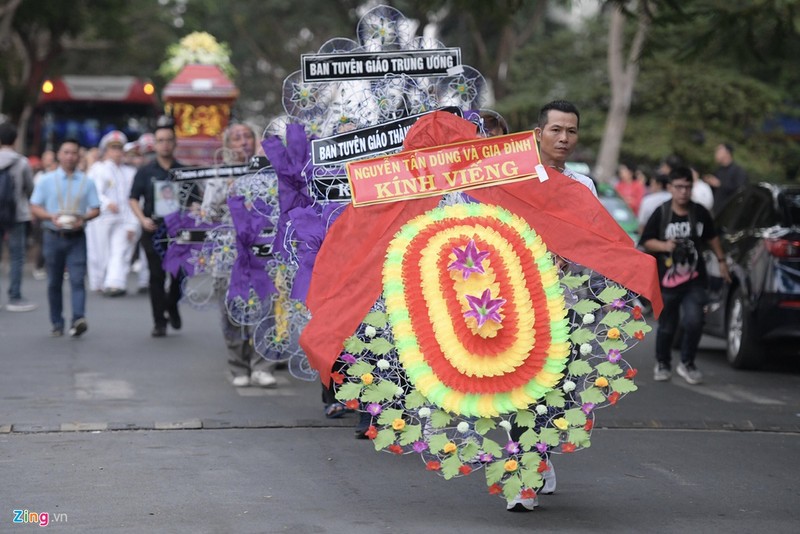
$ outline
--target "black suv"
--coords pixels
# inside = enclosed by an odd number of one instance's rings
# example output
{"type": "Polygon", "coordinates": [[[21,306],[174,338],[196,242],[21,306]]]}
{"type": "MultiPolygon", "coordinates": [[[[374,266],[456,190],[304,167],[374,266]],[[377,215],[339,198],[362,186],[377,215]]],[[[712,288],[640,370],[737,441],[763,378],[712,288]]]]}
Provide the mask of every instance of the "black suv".
{"type": "Polygon", "coordinates": [[[708,262],[711,292],[705,328],[706,333],[727,339],[727,357],[730,364],[737,368],[754,368],[759,366],[767,356],[764,342],[775,340],[800,339],[800,186],[777,185],[761,183],[743,188],[728,201],[716,220],[733,283],[729,285],[722,283],[715,260],[708,262]]]}

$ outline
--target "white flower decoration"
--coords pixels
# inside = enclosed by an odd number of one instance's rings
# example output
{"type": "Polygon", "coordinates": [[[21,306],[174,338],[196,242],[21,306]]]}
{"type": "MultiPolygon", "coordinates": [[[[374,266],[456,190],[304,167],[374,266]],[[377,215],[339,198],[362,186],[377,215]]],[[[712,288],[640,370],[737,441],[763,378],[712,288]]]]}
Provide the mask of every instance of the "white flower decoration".
{"type": "Polygon", "coordinates": [[[457,426],[457,431],[463,434],[469,431],[469,423],[462,421],[457,426]]]}
{"type": "Polygon", "coordinates": [[[572,381],[568,380],[563,384],[562,388],[565,393],[573,392],[576,388],[576,384],[572,381]]]}
{"type": "Polygon", "coordinates": [[[431,412],[430,408],[425,407],[418,409],[418,416],[422,418],[426,418],[430,416],[431,412]]]}
{"type": "Polygon", "coordinates": [[[584,356],[586,356],[592,353],[592,349],[593,350],[591,345],[587,343],[585,343],[580,345],[580,354],[584,356]]]}
{"type": "Polygon", "coordinates": [[[386,370],[390,368],[390,364],[387,360],[383,359],[379,359],[377,363],[377,367],[382,370],[386,370]]]}
{"type": "Polygon", "coordinates": [[[588,313],[584,315],[582,320],[583,324],[592,324],[595,322],[595,318],[594,314],[590,313],[588,313]]]}
{"type": "Polygon", "coordinates": [[[377,333],[376,329],[372,326],[368,325],[365,329],[365,336],[369,338],[374,338],[377,334],[377,333]]]}
{"type": "Polygon", "coordinates": [[[538,404],[535,408],[536,413],[541,416],[546,414],[548,410],[548,408],[544,405],[538,404]]]}
{"type": "Polygon", "coordinates": [[[504,420],[499,423],[499,425],[500,427],[508,431],[512,430],[511,429],[511,424],[509,421],[505,420],[504,420]]]}

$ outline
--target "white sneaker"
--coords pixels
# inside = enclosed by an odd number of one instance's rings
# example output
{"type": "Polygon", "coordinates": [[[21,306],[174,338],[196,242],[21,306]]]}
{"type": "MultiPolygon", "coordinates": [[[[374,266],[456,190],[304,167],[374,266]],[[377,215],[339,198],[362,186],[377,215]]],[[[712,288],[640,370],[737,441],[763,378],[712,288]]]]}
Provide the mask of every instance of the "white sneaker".
{"type": "Polygon", "coordinates": [[[23,299],[14,299],[7,302],[6,309],[11,312],[29,312],[34,310],[37,308],[37,304],[28,301],[23,299]]]}
{"type": "Polygon", "coordinates": [[[667,381],[671,379],[672,374],[670,368],[666,364],[659,362],[656,366],[654,372],[654,381],[667,381]]]}
{"type": "Polygon", "coordinates": [[[250,385],[250,377],[246,376],[234,376],[231,381],[233,386],[238,387],[246,387],[250,385]]]}
{"type": "Polygon", "coordinates": [[[680,363],[676,369],[677,374],[686,380],[688,384],[695,385],[700,384],[703,380],[703,376],[701,372],[691,363],[687,365],[680,363]]]}
{"type": "Polygon", "coordinates": [[[538,504],[538,497],[532,498],[522,498],[520,493],[512,500],[507,502],[507,511],[516,512],[524,512],[533,511],[538,504]]]}
{"type": "Polygon", "coordinates": [[[549,458],[546,463],[549,469],[541,473],[544,481],[544,484],[539,493],[545,495],[549,495],[555,492],[557,483],[556,478],[554,467],[549,458]]]}
{"type": "Polygon", "coordinates": [[[34,269],[33,272],[33,277],[34,279],[39,281],[48,279],[47,278],[47,273],[45,269],[34,269]]]}
{"type": "Polygon", "coordinates": [[[271,372],[267,371],[256,371],[251,374],[250,379],[250,384],[253,385],[263,387],[272,387],[276,385],[277,381],[271,372]]]}

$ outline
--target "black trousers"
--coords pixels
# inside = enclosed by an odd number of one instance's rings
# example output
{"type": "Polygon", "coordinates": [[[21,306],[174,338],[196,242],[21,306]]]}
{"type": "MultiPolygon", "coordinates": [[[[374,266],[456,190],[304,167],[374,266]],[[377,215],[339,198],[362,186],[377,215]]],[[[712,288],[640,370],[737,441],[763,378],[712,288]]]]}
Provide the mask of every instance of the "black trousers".
{"type": "Polygon", "coordinates": [[[151,303],[154,325],[160,327],[167,327],[167,313],[177,314],[178,302],[181,297],[181,287],[184,276],[181,271],[177,277],[170,276],[171,280],[168,293],[165,289],[165,283],[167,274],[162,267],[162,258],[155,249],[153,243],[153,232],[142,231],[141,241],[146,254],[150,273],[149,286],[149,294],[151,303]]]}

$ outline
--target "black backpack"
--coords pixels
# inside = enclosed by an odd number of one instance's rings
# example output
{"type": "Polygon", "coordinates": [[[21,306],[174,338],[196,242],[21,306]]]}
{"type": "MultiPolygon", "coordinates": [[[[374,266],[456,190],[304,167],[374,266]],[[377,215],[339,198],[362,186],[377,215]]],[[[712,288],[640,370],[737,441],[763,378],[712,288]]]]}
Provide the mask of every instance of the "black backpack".
{"type": "Polygon", "coordinates": [[[5,168],[0,170],[0,227],[7,228],[13,226],[16,222],[16,190],[14,177],[11,172],[11,168],[15,164],[13,163],[5,168]]]}

